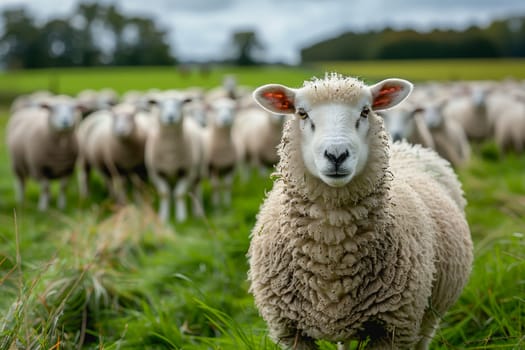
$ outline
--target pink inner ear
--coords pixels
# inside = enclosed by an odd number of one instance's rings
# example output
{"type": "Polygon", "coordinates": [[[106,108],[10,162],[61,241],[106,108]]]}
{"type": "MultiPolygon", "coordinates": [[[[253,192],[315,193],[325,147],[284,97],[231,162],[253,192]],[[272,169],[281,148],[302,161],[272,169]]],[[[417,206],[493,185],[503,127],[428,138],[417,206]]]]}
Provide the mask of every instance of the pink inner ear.
{"type": "Polygon", "coordinates": [[[280,90],[274,90],[272,91],[264,92],[263,95],[264,98],[277,109],[285,111],[290,110],[294,108],[292,101],[288,98],[284,91],[280,90]]]}
{"type": "Polygon", "coordinates": [[[376,95],[373,102],[373,107],[380,107],[385,106],[390,104],[393,99],[394,95],[401,90],[402,90],[402,87],[398,85],[384,85],[381,89],[376,95]]]}

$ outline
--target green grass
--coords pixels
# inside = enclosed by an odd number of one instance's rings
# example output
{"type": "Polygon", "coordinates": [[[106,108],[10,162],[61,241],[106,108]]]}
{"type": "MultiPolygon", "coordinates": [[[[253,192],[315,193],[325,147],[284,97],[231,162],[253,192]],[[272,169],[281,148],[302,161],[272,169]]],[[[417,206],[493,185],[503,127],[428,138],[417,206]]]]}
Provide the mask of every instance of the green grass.
{"type": "MultiPolygon", "coordinates": [[[[53,210],[43,214],[36,210],[38,188],[34,183],[29,185],[26,204],[19,206],[15,204],[10,171],[5,147],[0,147],[0,350],[9,349],[15,339],[18,348],[69,349],[81,347],[87,349],[234,349],[275,350],[279,349],[268,339],[265,325],[254,307],[246,279],[249,233],[265,192],[271,188],[271,180],[255,177],[247,183],[235,182],[232,210],[212,210],[206,200],[207,220],[190,219],[187,223],[166,227],[158,223],[148,200],[140,207],[129,206],[117,211],[100,186],[95,186],[95,199],[83,202],[78,199],[75,185],[68,189],[68,208],[64,213],[53,210]]],[[[522,349],[525,344],[525,155],[500,156],[492,143],[474,146],[474,156],[468,167],[459,172],[468,201],[467,214],[475,244],[475,261],[470,280],[457,304],[446,314],[432,345],[432,349],[522,349]]],[[[113,87],[117,90],[173,87],[165,69],[150,68],[135,70],[60,70],[61,87],[75,93],[84,87],[113,87]]],[[[216,71],[206,78],[195,73],[186,80],[188,85],[212,86],[219,83],[221,72],[236,72],[242,84],[253,85],[269,82],[297,85],[304,79],[319,73],[314,70],[270,68],[264,70],[242,69],[216,71]]],[[[45,87],[48,71],[18,72],[18,88],[25,91],[45,87]]],[[[0,112],[0,131],[5,129],[7,113],[4,107],[0,112]]],[[[0,76],[1,86],[14,86],[7,83],[13,76],[0,76]]],[[[322,349],[336,349],[331,345],[322,343],[322,349]]],[[[1,133],[0,144],[5,144],[1,133]]]]}

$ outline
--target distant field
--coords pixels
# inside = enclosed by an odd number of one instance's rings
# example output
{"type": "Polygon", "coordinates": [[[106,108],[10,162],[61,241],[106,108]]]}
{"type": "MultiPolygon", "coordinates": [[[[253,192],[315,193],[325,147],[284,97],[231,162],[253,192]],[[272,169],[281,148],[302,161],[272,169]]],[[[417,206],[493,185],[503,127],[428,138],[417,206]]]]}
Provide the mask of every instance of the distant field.
{"type": "Polygon", "coordinates": [[[366,79],[377,80],[384,78],[386,76],[396,76],[415,81],[440,80],[500,80],[509,78],[518,79],[525,79],[525,60],[513,59],[496,59],[459,60],[419,60],[415,61],[407,60],[364,61],[342,62],[328,62],[318,65],[322,70],[333,71],[337,71],[343,74],[362,77],[366,79]]]}
{"type": "MultiPolygon", "coordinates": [[[[233,204],[231,210],[210,208],[209,183],[204,187],[206,220],[191,219],[183,224],[160,225],[151,209],[157,207],[153,190],[141,208],[129,207],[119,210],[108,200],[100,182],[95,182],[93,198],[80,201],[74,179],[68,191],[68,208],[64,213],[53,209],[44,214],[35,210],[39,191],[34,183],[29,184],[26,204],[18,205],[14,202],[13,179],[5,146],[5,126],[8,119],[7,104],[0,108],[0,256],[0,350],[19,348],[34,349],[222,349],[279,350],[267,336],[266,325],[258,314],[248,290],[246,253],[249,245],[249,234],[264,195],[272,186],[271,179],[254,176],[247,184],[235,179],[233,204]]],[[[457,304],[446,314],[430,349],[525,349],[525,155],[500,156],[492,142],[473,146],[473,160],[459,174],[468,200],[467,215],[475,245],[475,261],[470,280],[457,304]]],[[[241,84],[252,86],[272,82],[298,86],[302,81],[327,70],[353,74],[372,81],[388,76],[397,76],[419,81],[426,79],[449,79],[450,72],[465,71],[465,79],[507,78],[506,70],[515,70],[515,77],[525,78],[525,61],[482,61],[461,61],[462,67],[449,62],[423,62],[332,63],[310,68],[213,69],[208,77],[196,71],[184,76],[174,69],[162,68],[55,70],[19,72],[0,75],[0,91],[21,92],[47,88],[58,80],[59,91],[73,94],[82,89],[111,87],[121,92],[131,89],[166,88],[194,86],[211,87],[220,84],[223,73],[235,74],[241,84]]],[[[321,350],[335,350],[335,346],[323,343],[321,350]]]]}
{"type": "Polygon", "coordinates": [[[41,89],[51,89],[60,93],[75,94],[79,91],[87,88],[96,89],[110,87],[121,93],[132,89],[143,90],[154,88],[164,89],[197,86],[209,88],[219,85],[224,74],[234,74],[241,85],[255,86],[271,82],[281,83],[299,86],[306,79],[316,76],[322,76],[325,71],[336,71],[344,74],[356,76],[369,81],[374,81],[389,77],[396,76],[415,81],[436,80],[457,80],[462,79],[473,80],[494,79],[499,80],[508,78],[525,79],[525,60],[425,60],[409,61],[333,62],[321,63],[304,67],[265,67],[255,68],[211,67],[208,71],[202,72],[197,67],[186,73],[172,67],[103,68],[79,69],[51,69],[9,72],[0,74],[0,94],[12,96],[21,93],[41,89]]]}

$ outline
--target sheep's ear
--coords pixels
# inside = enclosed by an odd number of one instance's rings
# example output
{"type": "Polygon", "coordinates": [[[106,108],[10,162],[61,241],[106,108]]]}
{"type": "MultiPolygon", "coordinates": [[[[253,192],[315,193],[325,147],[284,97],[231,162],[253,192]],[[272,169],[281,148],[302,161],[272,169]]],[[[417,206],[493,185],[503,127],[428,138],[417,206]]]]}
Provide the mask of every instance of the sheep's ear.
{"type": "Polygon", "coordinates": [[[35,105],[41,108],[43,108],[47,110],[51,110],[52,108],[51,104],[47,102],[40,102],[35,105]]]}
{"type": "Polygon", "coordinates": [[[372,94],[372,110],[382,110],[392,108],[404,100],[411,92],[414,86],[410,82],[400,79],[387,79],[369,87],[372,94]]]}
{"type": "Polygon", "coordinates": [[[420,106],[417,106],[419,107],[415,107],[411,112],[411,115],[416,115],[416,114],[424,112],[424,108],[420,106]]]}
{"type": "Polygon", "coordinates": [[[262,107],[270,112],[277,114],[291,114],[295,113],[295,91],[285,86],[277,84],[269,84],[257,88],[253,93],[254,100],[262,107]]]}

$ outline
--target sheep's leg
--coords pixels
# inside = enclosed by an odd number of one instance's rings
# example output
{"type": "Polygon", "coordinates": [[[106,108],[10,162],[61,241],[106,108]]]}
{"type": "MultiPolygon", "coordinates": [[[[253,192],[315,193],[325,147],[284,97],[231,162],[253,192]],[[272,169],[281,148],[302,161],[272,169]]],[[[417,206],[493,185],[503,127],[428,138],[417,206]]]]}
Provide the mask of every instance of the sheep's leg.
{"type": "Polygon", "coordinates": [[[175,187],[174,194],[176,205],[176,210],[175,214],[177,222],[183,222],[187,219],[186,196],[187,195],[190,182],[188,178],[180,178],[175,187]]]}
{"type": "Polygon", "coordinates": [[[203,200],[202,187],[199,182],[194,187],[192,202],[193,205],[192,208],[193,215],[196,217],[203,217],[205,213],[204,214],[203,200]]]}
{"type": "Polygon", "coordinates": [[[216,174],[211,174],[210,177],[212,196],[212,203],[213,207],[217,208],[220,204],[220,180],[216,174]]]}
{"type": "Polygon", "coordinates": [[[245,184],[246,183],[249,181],[250,177],[250,168],[248,164],[246,162],[242,161],[243,162],[240,162],[238,166],[237,166],[240,178],[241,183],[245,184]]]}
{"type": "Polygon", "coordinates": [[[315,342],[315,340],[311,338],[302,336],[298,333],[296,335],[289,337],[280,338],[277,340],[277,344],[283,346],[287,349],[294,350],[318,350],[319,348],[315,342]]]}
{"type": "Polygon", "coordinates": [[[152,175],[152,181],[159,195],[159,217],[162,222],[166,222],[169,220],[170,204],[170,187],[167,181],[156,175],[152,175]]]}
{"type": "Polygon", "coordinates": [[[230,174],[225,175],[222,182],[223,182],[222,192],[223,196],[223,203],[225,207],[229,207],[231,206],[232,196],[232,192],[231,194],[234,175],[233,173],[228,173],[230,174]]]}
{"type": "Polygon", "coordinates": [[[47,179],[42,179],[40,182],[40,194],[38,206],[39,211],[45,211],[48,209],[50,197],[50,189],[49,180],[47,179]]]}
{"type": "Polygon", "coordinates": [[[59,191],[57,199],[57,207],[61,210],[65,209],[66,203],[66,190],[68,183],[69,178],[61,178],[59,184],[59,191]]]}
{"type": "Polygon", "coordinates": [[[25,193],[25,180],[23,177],[15,176],[15,196],[16,202],[21,205],[24,201],[25,193]]]}
{"type": "Polygon", "coordinates": [[[112,177],[112,184],[114,196],[115,199],[118,204],[125,204],[127,200],[125,190],[125,181],[123,176],[117,175],[112,177]]]}
{"type": "Polygon", "coordinates": [[[79,168],[78,177],[79,187],[79,191],[81,198],[87,198],[89,194],[89,180],[90,168],[89,164],[85,161],[83,160],[79,160],[79,168]]]}
{"type": "Polygon", "coordinates": [[[414,349],[419,350],[426,350],[428,349],[433,338],[435,332],[439,324],[439,319],[434,313],[434,311],[427,311],[423,319],[419,333],[421,338],[414,349]]]}

